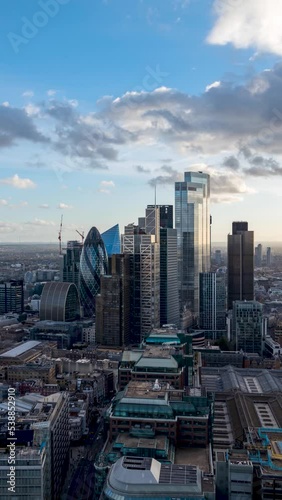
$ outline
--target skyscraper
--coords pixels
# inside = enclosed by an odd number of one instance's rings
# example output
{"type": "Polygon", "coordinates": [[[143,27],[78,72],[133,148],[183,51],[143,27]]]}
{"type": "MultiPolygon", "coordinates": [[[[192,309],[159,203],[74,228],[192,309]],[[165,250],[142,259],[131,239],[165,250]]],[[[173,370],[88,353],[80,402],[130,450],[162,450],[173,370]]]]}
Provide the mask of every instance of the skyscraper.
{"type": "Polygon", "coordinates": [[[225,330],[226,326],[226,294],[225,277],[224,273],[212,272],[200,273],[200,286],[199,319],[199,325],[201,329],[213,331],[218,330],[225,330]]]}
{"type": "Polygon", "coordinates": [[[262,265],[262,245],[260,244],[259,243],[257,247],[255,247],[255,266],[257,267],[261,267],[262,265]]]}
{"type": "Polygon", "coordinates": [[[101,234],[102,239],[104,242],[108,256],[109,257],[110,257],[114,254],[120,254],[121,250],[119,224],[116,224],[116,225],[110,228],[101,234]]]}
{"type": "Polygon", "coordinates": [[[266,260],[266,266],[269,267],[271,266],[272,262],[271,247],[267,247],[266,260]]]}
{"type": "Polygon", "coordinates": [[[130,334],[130,255],[126,254],[115,254],[109,259],[110,275],[101,276],[101,293],[96,298],[96,343],[111,346],[123,346],[129,344],[130,334]]]}
{"type": "Polygon", "coordinates": [[[254,231],[248,231],[248,222],[233,222],[232,227],[232,235],[228,234],[228,309],[232,309],[233,300],[253,300],[254,296],[254,231]]]}
{"type": "Polygon", "coordinates": [[[165,324],[175,324],[179,327],[179,302],[178,291],[177,262],[177,233],[176,229],[168,228],[161,228],[160,231],[160,322],[161,326],[165,324]]]}
{"type": "Polygon", "coordinates": [[[263,340],[263,318],[262,314],[263,306],[259,302],[253,301],[234,301],[233,306],[233,337],[235,341],[236,350],[242,350],[247,353],[257,353],[262,356],[263,340]]]}
{"type": "Polygon", "coordinates": [[[0,314],[10,313],[22,313],[24,308],[24,297],[23,284],[23,280],[14,280],[16,281],[4,282],[0,283],[0,314]]]}
{"type": "Polygon", "coordinates": [[[84,317],[91,317],[95,312],[95,296],[100,293],[100,276],[107,274],[108,266],[108,258],[104,243],[99,232],[96,227],[92,227],[86,238],[82,252],[80,262],[80,299],[83,310],[84,317]]]}
{"type": "Polygon", "coordinates": [[[149,332],[152,328],[160,326],[160,256],[159,233],[159,212],[157,207],[152,209],[147,209],[146,214],[145,227],[149,233],[148,234],[138,226],[131,224],[125,227],[124,235],[122,235],[122,252],[131,255],[130,262],[131,272],[131,342],[139,342],[145,334],[149,332]]]}
{"type": "Polygon", "coordinates": [[[157,208],[159,209],[160,219],[160,228],[173,228],[173,205],[149,205],[148,204],[147,209],[157,208]]]}
{"type": "Polygon", "coordinates": [[[175,182],[175,225],[177,232],[179,293],[181,312],[190,309],[193,313],[198,314],[199,310],[199,272],[208,272],[210,269],[210,211],[209,207],[210,195],[210,176],[202,172],[185,172],[184,177],[184,182],[175,182]]]}
{"type": "Polygon", "coordinates": [[[65,253],[61,256],[60,267],[60,277],[61,281],[70,283],[74,283],[79,288],[79,280],[80,260],[83,244],[78,241],[68,241],[66,250],[65,248],[65,253]]]}

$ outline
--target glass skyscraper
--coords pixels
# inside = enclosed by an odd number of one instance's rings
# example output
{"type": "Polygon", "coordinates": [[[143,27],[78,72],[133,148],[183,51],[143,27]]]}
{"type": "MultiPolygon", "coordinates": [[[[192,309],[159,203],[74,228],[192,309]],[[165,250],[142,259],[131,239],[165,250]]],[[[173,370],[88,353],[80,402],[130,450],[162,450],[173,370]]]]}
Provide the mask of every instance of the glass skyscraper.
{"type": "Polygon", "coordinates": [[[226,329],[226,281],[224,273],[214,272],[209,272],[207,273],[200,273],[199,278],[200,282],[199,319],[199,327],[206,330],[213,331],[226,329]]]}
{"type": "Polygon", "coordinates": [[[101,236],[105,245],[108,256],[109,257],[110,257],[114,254],[120,254],[121,250],[120,235],[119,226],[117,223],[116,225],[110,228],[101,234],[101,236]]]}
{"type": "Polygon", "coordinates": [[[182,318],[184,310],[191,310],[196,316],[199,312],[199,272],[210,272],[210,209],[209,205],[210,199],[210,176],[202,172],[184,172],[184,182],[175,182],[175,225],[177,232],[178,274],[179,289],[180,309],[182,313],[182,318]]]}
{"type": "Polygon", "coordinates": [[[91,317],[95,312],[95,296],[100,293],[100,276],[107,274],[108,266],[108,257],[104,242],[99,232],[95,226],[89,232],[86,238],[82,252],[80,262],[80,299],[83,311],[85,317],[91,317]]]}

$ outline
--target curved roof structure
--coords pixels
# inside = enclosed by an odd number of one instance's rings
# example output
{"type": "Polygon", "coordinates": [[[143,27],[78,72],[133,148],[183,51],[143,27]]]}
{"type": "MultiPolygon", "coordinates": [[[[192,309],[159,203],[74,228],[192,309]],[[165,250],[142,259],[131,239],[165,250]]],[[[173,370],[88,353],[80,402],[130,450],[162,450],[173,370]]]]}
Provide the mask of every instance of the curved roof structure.
{"type": "Polygon", "coordinates": [[[78,320],[80,312],[80,305],[78,291],[76,285],[72,283],[60,282],[47,282],[44,286],[41,298],[39,315],[41,320],[64,321],[62,322],[78,320]]]}
{"type": "Polygon", "coordinates": [[[80,262],[80,298],[85,317],[92,317],[95,311],[95,298],[100,292],[100,276],[107,274],[108,266],[108,257],[104,242],[99,232],[96,227],[92,227],[86,238],[82,252],[80,262]]]}

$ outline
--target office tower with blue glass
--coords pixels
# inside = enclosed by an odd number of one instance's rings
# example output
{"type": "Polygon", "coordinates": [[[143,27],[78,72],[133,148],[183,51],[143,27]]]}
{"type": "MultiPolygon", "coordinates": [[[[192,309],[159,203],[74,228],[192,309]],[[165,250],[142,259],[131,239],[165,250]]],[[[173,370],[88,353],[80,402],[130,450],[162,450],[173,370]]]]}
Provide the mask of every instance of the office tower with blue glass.
{"type": "Polygon", "coordinates": [[[80,261],[80,286],[79,288],[81,305],[83,309],[83,315],[86,317],[92,317],[95,313],[95,298],[100,292],[100,280],[101,276],[107,274],[108,270],[108,258],[105,246],[101,236],[97,228],[96,227],[92,227],[88,234],[84,243],[80,261]]]}
{"type": "Polygon", "coordinates": [[[228,309],[232,309],[234,300],[245,300],[249,301],[254,299],[254,232],[248,230],[248,222],[242,221],[232,223],[232,234],[228,236],[228,309]]]}
{"type": "Polygon", "coordinates": [[[120,233],[119,229],[119,225],[118,223],[101,234],[102,239],[105,245],[108,257],[110,257],[114,254],[120,254],[121,250],[120,233]]]}
{"type": "Polygon", "coordinates": [[[210,176],[202,172],[184,172],[184,181],[175,183],[175,225],[177,232],[178,268],[179,295],[181,315],[181,327],[187,327],[191,322],[191,314],[186,314],[191,312],[194,316],[198,316],[199,312],[199,272],[210,272],[210,176]]]}
{"type": "Polygon", "coordinates": [[[199,328],[215,332],[220,330],[224,331],[226,328],[226,293],[225,274],[218,272],[210,272],[206,273],[200,273],[199,277],[200,283],[199,319],[199,328]]]}

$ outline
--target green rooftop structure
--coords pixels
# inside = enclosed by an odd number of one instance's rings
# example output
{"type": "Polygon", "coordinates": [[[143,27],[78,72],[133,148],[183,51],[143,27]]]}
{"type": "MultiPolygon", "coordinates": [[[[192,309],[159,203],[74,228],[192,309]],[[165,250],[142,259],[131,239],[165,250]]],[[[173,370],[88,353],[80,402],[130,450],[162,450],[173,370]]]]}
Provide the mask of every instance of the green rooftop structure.
{"type": "Polygon", "coordinates": [[[142,431],[145,433],[150,431],[151,436],[165,435],[175,444],[207,447],[211,439],[211,431],[213,416],[213,400],[201,389],[193,390],[175,390],[168,384],[157,379],[153,383],[148,381],[130,381],[125,390],[118,394],[112,404],[109,414],[110,440],[114,440],[120,433],[133,433],[138,430],[142,437],[142,431]]]}

